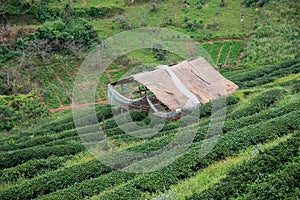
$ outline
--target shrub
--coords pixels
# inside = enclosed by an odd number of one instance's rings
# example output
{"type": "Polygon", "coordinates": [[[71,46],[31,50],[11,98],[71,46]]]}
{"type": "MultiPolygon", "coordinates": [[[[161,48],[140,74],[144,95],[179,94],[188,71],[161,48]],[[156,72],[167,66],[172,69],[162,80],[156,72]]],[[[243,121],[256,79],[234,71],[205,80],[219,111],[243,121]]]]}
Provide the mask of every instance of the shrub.
{"type": "Polygon", "coordinates": [[[34,32],[27,35],[26,37],[26,41],[30,41],[39,40],[46,41],[50,45],[52,50],[57,51],[63,50],[67,50],[69,43],[73,43],[76,45],[80,44],[86,47],[92,44],[96,37],[96,34],[91,25],[86,21],[82,19],[73,19],[67,22],[59,18],[51,21],[47,21],[34,32]]]}
{"type": "MultiPolygon", "coordinates": [[[[222,135],[215,147],[208,155],[201,159],[199,157],[199,151],[202,145],[201,142],[192,144],[188,151],[182,156],[168,166],[157,171],[145,174],[136,178],[124,185],[99,196],[99,198],[106,199],[104,198],[111,199],[116,195],[120,195],[118,199],[124,199],[128,198],[128,195],[134,195],[135,198],[140,198],[142,193],[162,191],[168,189],[171,184],[176,184],[181,179],[187,178],[200,169],[206,167],[214,161],[222,159],[250,146],[254,144],[262,143],[266,141],[280,137],[285,134],[291,133],[295,130],[299,130],[298,119],[300,115],[300,111],[296,111],[289,114],[261,123],[259,123],[253,126],[243,128],[229,134],[222,135]]],[[[290,159],[290,154],[286,154],[285,158],[277,161],[284,162],[284,159],[290,159]]],[[[296,148],[291,148],[292,154],[297,156],[295,149],[296,148]]],[[[292,144],[298,146],[299,141],[292,144]]],[[[271,166],[274,162],[270,162],[271,166]]],[[[282,155],[278,156],[282,158],[282,155]]],[[[252,171],[253,167],[251,167],[252,171]]]]}
{"type": "Polygon", "coordinates": [[[122,14],[124,11],[124,9],[116,7],[96,7],[90,6],[92,7],[84,8],[73,8],[71,12],[71,15],[74,17],[89,17],[98,18],[111,17],[117,14],[122,14]]]}
{"type": "Polygon", "coordinates": [[[0,96],[0,105],[1,103],[0,110],[1,110],[0,115],[0,130],[10,130],[19,123],[29,119],[46,116],[48,112],[47,108],[40,103],[39,99],[39,95],[36,91],[32,91],[32,92],[26,95],[21,95],[23,94],[11,96],[0,96]]]}
{"type": "Polygon", "coordinates": [[[107,174],[101,176],[97,178],[95,178],[78,183],[76,183],[72,186],[64,189],[56,191],[45,196],[41,196],[39,199],[49,200],[64,199],[82,199],[86,198],[91,197],[102,192],[102,191],[107,190],[123,183],[127,182],[132,179],[135,175],[135,174],[128,173],[120,171],[114,171],[107,174]]]}
{"type": "MultiPolygon", "coordinates": [[[[240,195],[247,191],[247,188],[250,183],[268,178],[268,175],[273,173],[276,170],[282,168],[283,164],[290,161],[297,156],[298,152],[298,148],[300,143],[299,136],[299,132],[291,138],[284,142],[282,142],[275,146],[260,153],[258,156],[251,160],[236,167],[228,174],[226,178],[221,179],[220,181],[201,193],[199,194],[195,194],[187,199],[220,199],[225,196],[228,198],[236,198],[240,195]]],[[[262,195],[262,193],[258,193],[257,196],[263,199],[270,199],[270,197],[262,195]]],[[[267,193],[268,190],[264,190],[266,195],[267,193]]],[[[253,199],[253,196],[250,197],[253,199]]]]}
{"type": "Polygon", "coordinates": [[[7,199],[13,200],[14,199],[30,199],[35,198],[41,195],[44,195],[57,190],[65,188],[77,182],[81,182],[81,181],[102,175],[111,171],[112,170],[101,163],[97,160],[93,160],[88,162],[81,165],[75,165],[67,168],[63,168],[59,170],[34,178],[28,181],[24,182],[17,186],[0,191],[0,198],[4,200],[7,199]]]}
{"type": "Polygon", "coordinates": [[[4,44],[1,44],[0,47],[0,63],[2,63],[9,59],[14,55],[13,51],[4,44]]]}
{"type": "Polygon", "coordinates": [[[200,118],[208,117],[211,116],[212,109],[212,105],[213,103],[214,107],[216,113],[217,111],[223,109],[224,106],[231,106],[238,103],[241,100],[237,97],[233,96],[229,96],[227,97],[223,97],[219,99],[214,100],[207,103],[203,104],[199,107],[199,114],[200,118]],[[225,101],[227,102],[224,102],[225,101]]]}
{"type": "Polygon", "coordinates": [[[243,197],[245,199],[249,199],[249,200],[254,198],[257,199],[288,199],[288,198],[292,199],[300,193],[293,192],[298,189],[299,192],[299,184],[297,184],[298,181],[300,177],[299,175],[300,167],[300,162],[298,161],[299,162],[294,162],[287,164],[284,169],[273,174],[272,174],[268,177],[267,177],[262,181],[252,185],[250,185],[252,186],[247,188],[247,192],[246,193],[243,197]]]}
{"type": "Polygon", "coordinates": [[[222,44],[222,48],[218,62],[218,66],[220,66],[224,65],[228,54],[230,48],[231,42],[223,42],[222,44]]]}
{"type": "Polygon", "coordinates": [[[269,1],[270,0],[244,0],[244,4],[249,7],[250,6],[257,6],[261,7],[269,1]]]}
{"type": "Polygon", "coordinates": [[[5,169],[1,171],[0,172],[0,181],[5,183],[12,182],[16,181],[21,178],[27,178],[25,179],[32,178],[39,174],[41,174],[49,170],[55,170],[63,166],[63,163],[69,158],[71,157],[67,156],[65,157],[57,157],[45,159],[35,160],[31,160],[23,164],[19,165],[15,167],[5,169]]]}
{"type": "Polygon", "coordinates": [[[292,73],[298,73],[296,72],[300,70],[299,64],[300,60],[299,59],[296,59],[292,60],[287,60],[277,65],[270,66],[266,66],[244,71],[238,72],[233,73],[235,74],[225,74],[226,77],[236,83],[241,88],[251,87],[260,85],[271,82],[276,78],[280,78],[281,77],[286,76],[292,73]]]}
{"type": "Polygon", "coordinates": [[[238,119],[238,118],[252,115],[256,113],[257,113],[273,104],[283,96],[286,92],[284,89],[272,89],[265,92],[260,93],[259,95],[251,99],[249,104],[245,107],[233,112],[231,117],[234,119],[238,119]]]}
{"type": "Polygon", "coordinates": [[[223,128],[223,132],[228,132],[233,130],[237,130],[242,127],[257,123],[270,119],[284,115],[294,111],[300,107],[300,103],[298,102],[291,102],[286,105],[278,107],[279,108],[271,108],[253,115],[244,117],[236,117],[232,114],[231,118],[236,120],[226,120],[223,128]]]}
{"type": "Polygon", "coordinates": [[[236,64],[239,55],[243,49],[243,45],[244,45],[242,41],[233,41],[228,55],[227,63],[230,64],[236,64]]]}
{"type": "Polygon", "coordinates": [[[69,130],[61,132],[57,134],[41,135],[43,136],[36,136],[35,133],[31,133],[31,135],[23,138],[21,134],[21,136],[20,138],[16,137],[9,137],[7,140],[6,138],[6,143],[2,143],[4,144],[0,147],[0,151],[9,151],[14,150],[27,148],[40,145],[47,144],[47,143],[66,138],[71,138],[69,137],[77,136],[78,134],[76,129],[71,129],[73,130],[69,130]],[[11,140],[12,138],[14,141],[14,143],[7,142],[11,140]]]}
{"type": "Polygon", "coordinates": [[[70,144],[68,145],[59,145],[51,147],[36,147],[19,150],[6,152],[1,154],[0,161],[0,169],[3,169],[8,167],[12,167],[30,160],[34,159],[38,159],[47,158],[54,155],[58,156],[73,155],[85,149],[81,144],[70,144]]]}

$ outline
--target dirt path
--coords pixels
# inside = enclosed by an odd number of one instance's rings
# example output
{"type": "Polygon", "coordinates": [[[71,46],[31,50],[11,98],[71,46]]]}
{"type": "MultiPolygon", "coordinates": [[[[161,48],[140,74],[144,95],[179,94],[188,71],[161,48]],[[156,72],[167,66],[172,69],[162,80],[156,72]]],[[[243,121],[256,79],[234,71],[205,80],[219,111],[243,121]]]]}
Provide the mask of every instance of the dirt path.
{"type": "MultiPolygon", "coordinates": [[[[220,48],[218,52],[217,58],[216,59],[216,63],[217,63],[219,63],[220,56],[223,48],[223,46],[221,43],[220,48]]],[[[218,66],[218,64],[217,65],[217,68],[221,68],[218,66]]]]}
{"type": "Polygon", "coordinates": [[[97,101],[99,102],[94,102],[82,104],[74,104],[58,107],[60,108],[55,108],[48,110],[52,113],[56,113],[64,110],[68,110],[74,108],[84,107],[92,105],[103,104],[107,104],[107,101],[97,101]]]}

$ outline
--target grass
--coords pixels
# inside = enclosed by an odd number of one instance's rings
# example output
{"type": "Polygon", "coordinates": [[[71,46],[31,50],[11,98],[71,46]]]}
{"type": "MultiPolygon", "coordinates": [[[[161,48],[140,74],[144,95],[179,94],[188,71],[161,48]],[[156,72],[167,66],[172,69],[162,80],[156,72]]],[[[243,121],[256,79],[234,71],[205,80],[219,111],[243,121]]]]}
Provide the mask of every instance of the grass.
{"type": "Polygon", "coordinates": [[[242,3],[242,1],[237,2],[233,0],[226,1],[226,7],[222,8],[219,7],[220,0],[211,0],[201,9],[197,9],[195,0],[190,1],[190,6],[186,7],[181,1],[172,0],[167,2],[161,2],[157,4],[157,11],[151,11],[152,7],[151,3],[136,4],[124,7],[125,11],[122,15],[116,16],[109,19],[96,19],[92,20],[92,24],[97,31],[100,38],[107,38],[127,28],[135,28],[147,26],[148,27],[165,27],[182,32],[192,37],[197,40],[203,41],[204,40],[226,38],[230,39],[235,38],[241,38],[247,35],[252,31],[255,13],[255,9],[251,8],[244,8],[236,5],[242,3]],[[192,22],[196,21],[197,25],[192,31],[186,28],[186,21],[190,21],[192,22]],[[241,14],[244,14],[245,32],[242,31],[241,18],[241,14]],[[216,27],[212,28],[208,27],[211,23],[215,23],[216,27]],[[200,28],[202,24],[204,28],[200,28]]]}
{"type": "Polygon", "coordinates": [[[242,66],[253,67],[264,65],[276,64],[283,60],[287,59],[291,59],[299,56],[300,43],[299,36],[300,31],[298,10],[300,9],[300,3],[296,0],[284,1],[286,0],[279,0],[277,1],[272,1],[257,12],[257,20],[254,31],[253,36],[248,39],[247,40],[248,45],[246,49],[242,58],[242,66]],[[285,23],[288,21],[290,23],[285,23]]]}
{"type": "MultiPolygon", "coordinates": [[[[175,0],[161,1],[156,4],[157,11],[152,11],[152,2],[141,2],[126,6],[123,0],[103,1],[105,0],[95,0],[75,1],[63,0],[61,1],[52,1],[48,3],[51,8],[56,8],[63,9],[66,4],[70,4],[72,8],[103,7],[108,7],[117,9],[122,8],[125,12],[116,14],[107,18],[93,18],[87,17],[86,20],[90,22],[93,28],[97,32],[99,39],[105,39],[123,31],[135,28],[145,27],[164,27],[173,30],[179,31],[201,42],[206,41],[239,39],[246,37],[252,29],[254,17],[256,12],[254,8],[243,8],[241,5],[242,1],[227,0],[224,8],[219,7],[219,0],[210,0],[204,5],[202,9],[197,9],[196,0],[190,0],[190,5],[186,7],[183,2],[175,0]],[[245,21],[246,31],[242,32],[240,20],[242,13],[244,15],[245,21]],[[188,23],[195,23],[192,28],[188,28],[188,23]],[[214,22],[218,26],[209,28],[214,22]]],[[[71,104],[71,93],[73,86],[73,82],[83,57],[87,55],[87,51],[80,56],[79,60],[70,55],[66,55],[66,52],[55,52],[50,60],[45,63],[38,60],[34,60],[35,69],[32,79],[38,84],[42,94],[44,103],[53,108],[71,104]]],[[[166,59],[160,60],[156,59],[152,50],[146,49],[136,50],[127,54],[137,65],[144,64],[156,65],[161,64],[165,64],[172,65],[184,59],[172,53],[168,52],[166,59]]],[[[105,100],[107,92],[107,85],[111,80],[116,81],[124,74],[129,74],[120,69],[120,65],[111,65],[109,69],[117,69],[112,73],[112,77],[101,77],[99,87],[97,90],[97,100],[105,100]]],[[[30,26],[34,24],[35,28],[41,25],[33,20],[33,16],[29,16],[25,20],[27,20],[30,26]]],[[[16,65],[16,61],[8,61],[7,64],[16,65]]],[[[217,57],[217,53],[214,57],[216,62],[217,57]]],[[[124,71],[131,71],[127,69],[124,71]]]]}

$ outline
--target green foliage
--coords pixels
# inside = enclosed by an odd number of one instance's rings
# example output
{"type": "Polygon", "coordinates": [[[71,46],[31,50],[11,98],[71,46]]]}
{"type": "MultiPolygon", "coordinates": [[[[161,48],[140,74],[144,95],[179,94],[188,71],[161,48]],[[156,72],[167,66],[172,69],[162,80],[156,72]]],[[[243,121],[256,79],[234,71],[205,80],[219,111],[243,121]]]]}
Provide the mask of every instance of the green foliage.
{"type": "Polygon", "coordinates": [[[205,43],[201,46],[208,52],[210,52],[211,46],[211,44],[209,43],[205,43]]]}
{"type": "Polygon", "coordinates": [[[239,56],[243,49],[244,44],[243,41],[237,40],[231,40],[233,41],[213,42],[212,44],[208,43],[203,43],[203,47],[209,54],[212,60],[220,67],[228,65],[229,66],[236,65],[239,59],[239,56]]]}
{"type": "MultiPolygon", "coordinates": [[[[192,145],[186,153],[168,166],[154,172],[144,174],[121,186],[104,194],[99,196],[99,199],[114,199],[115,195],[119,195],[118,199],[127,199],[131,197],[130,195],[134,195],[134,198],[141,198],[142,193],[162,191],[168,189],[171,184],[176,184],[180,179],[187,178],[200,169],[206,167],[214,161],[222,159],[254,144],[261,143],[270,139],[278,138],[283,135],[294,131],[295,130],[299,130],[298,120],[300,112],[296,111],[289,114],[248,127],[243,128],[229,134],[222,135],[215,147],[208,155],[201,159],[199,157],[199,151],[201,148],[201,142],[192,144],[192,145]],[[272,126],[272,130],[268,128],[272,126]]],[[[295,154],[294,149],[291,149],[295,154]]]]}
{"type": "Polygon", "coordinates": [[[55,170],[61,167],[63,167],[63,163],[70,157],[67,156],[65,157],[55,157],[47,159],[33,160],[31,160],[23,164],[19,165],[15,167],[5,169],[1,171],[0,172],[0,181],[3,183],[14,182],[22,178],[27,178],[25,179],[32,178],[38,174],[42,174],[50,170],[55,170]]]}
{"type": "MultiPolygon", "coordinates": [[[[40,126],[35,135],[44,135],[44,133],[56,133],[67,130],[76,128],[73,120],[73,116],[74,115],[70,114],[65,117],[50,121],[45,123],[40,126]]],[[[95,108],[97,119],[100,122],[110,118],[113,117],[112,109],[111,105],[106,104],[104,105],[95,105],[95,108]]],[[[76,125],[77,128],[81,127],[87,129],[85,132],[89,131],[94,129],[95,127],[89,125],[91,125],[98,126],[99,129],[99,125],[95,125],[95,121],[90,119],[92,118],[85,113],[84,116],[77,116],[78,118],[77,119],[78,123],[76,125]]],[[[93,112],[95,111],[90,111],[93,112]]]]}
{"type": "Polygon", "coordinates": [[[14,54],[12,50],[8,48],[5,44],[1,44],[0,47],[0,63],[2,63],[7,60],[11,58],[14,54]]]}
{"type": "Polygon", "coordinates": [[[75,183],[72,187],[64,188],[66,189],[56,191],[45,196],[41,196],[41,197],[36,199],[51,200],[55,200],[60,198],[67,199],[82,199],[86,198],[91,197],[102,192],[102,191],[107,190],[117,185],[127,182],[132,179],[135,175],[135,174],[128,173],[119,171],[115,171],[108,173],[97,178],[86,180],[82,182],[79,182],[75,183]]]}
{"type": "Polygon", "coordinates": [[[237,130],[242,127],[261,122],[265,120],[271,119],[277,117],[287,114],[293,111],[298,109],[300,107],[300,103],[298,99],[297,98],[296,102],[292,102],[282,106],[268,109],[252,115],[244,117],[238,117],[234,115],[236,114],[240,114],[238,111],[233,114],[232,114],[227,117],[231,120],[226,120],[224,124],[223,131],[225,133],[230,131],[237,130]],[[234,120],[231,119],[236,119],[234,120]]]}
{"type": "Polygon", "coordinates": [[[87,21],[80,19],[74,19],[67,22],[61,19],[58,19],[53,21],[47,21],[33,33],[28,35],[29,40],[37,39],[48,40],[53,48],[57,50],[63,50],[68,47],[64,44],[71,41],[73,42],[85,45],[90,45],[93,41],[96,36],[91,26],[87,21]]]}
{"type": "Polygon", "coordinates": [[[283,170],[278,171],[270,176],[263,179],[259,178],[257,182],[248,187],[245,195],[242,195],[244,199],[251,199],[255,198],[266,199],[291,199],[296,198],[294,197],[300,194],[292,191],[299,191],[299,183],[298,185],[300,167],[299,156],[297,161],[297,159],[291,163],[287,164],[283,170]]]}
{"type": "Polygon", "coordinates": [[[244,4],[247,6],[257,6],[261,7],[265,4],[268,3],[269,0],[244,0],[244,4]]]}
{"type": "Polygon", "coordinates": [[[33,14],[35,18],[39,20],[40,22],[44,22],[47,20],[52,19],[56,19],[60,17],[67,18],[65,19],[84,17],[102,18],[107,17],[112,17],[113,15],[122,13],[124,11],[122,8],[116,7],[96,7],[92,6],[85,8],[77,7],[73,8],[69,3],[65,4],[64,8],[62,9],[58,7],[52,6],[51,5],[49,1],[45,0],[40,0],[38,1],[31,1],[33,2],[27,4],[27,13],[33,14]]]}
{"type": "Polygon", "coordinates": [[[144,120],[146,120],[147,114],[146,112],[136,111],[138,110],[133,110],[128,112],[126,111],[123,115],[122,113],[115,116],[104,121],[101,125],[102,128],[106,130],[116,128],[121,125],[131,122],[141,122],[144,120]]]}
{"type": "Polygon", "coordinates": [[[112,199],[125,200],[132,199],[136,200],[140,199],[143,193],[143,192],[136,188],[136,186],[132,184],[132,181],[130,181],[121,187],[119,187],[115,188],[109,192],[103,194],[98,197],[97,199],[112,199]]]}
{"type": "Polygon", "coordinates": [[[225,73],[225,77],[236,83],[240,88],[244,88],[257,86],[272,82],[274,80],[277,78],[283,77],[294,73],[299,73],[300,71],[299,62],[300,62],[299,58],[294,60],[289,60],[285,61],[280,64],[277,65],[260,67],[255,69],[247,70],[243,70],[227,76],[225,73]]]}
{"type": "Polygon", "coordinates": [[[243,49],[243,42],[241,41],[233,41],[230,50],[228,57],[227,63],[230,64],[236,64],[237,61],[239,56],[243,49]]]}
{"type": "Polygon", "coordinates": [[[196,5],[197,9],[201,9],[204,4],[207,3],[207,0],[197,0],[196,5]]]}
{"type": "Polygon", "coordinates": [[[31,5],[30,9],[30,13],[34,15],[35,18],[41,22],[44,22],[49,19],[54,19],[60,17],[62,14],[62,10],[61,10],[58,8],[49,7],[46,1],[47,0],[41,0],[37,2],[32,4],[31,5]]]}
{"type": "MultiPolygon", "coordinates": [[[[223,178],[219,183],[215,184],[206,190],[199,194],[194,194],[190,199],[220,199],[226,196],[228,198],[236,198],[240,195],[247,191],[248,186],[253,189],[250,184],[254,182],[260,182],[260,180],[268,179],[268,174],[282,168],[282,165],[286,162],[291,161],[294,157],[298,156],[300,143],[299,136],[299,132],[293,135],[293,137],[284,142],[282,142],[276,146],[261,153],[254,159],[236,167],[228,174],[226,178],[223,178]]],[[[286,190],[282,190],[283,193],[278,193],[271,195],[275,192],[267,192],[269,190],[261,190],[265,192],[261,195],[260,191],[256,191],[256,195],[263,199],[269,199],[273,196],[282,195],[291,191],[286,190]]],[[[294,185],[294,182],[289,184],[294,185]]],[[[253,197],[251,195],[251,200],[253,197]]]]}
{"type": "Polygon", "coordinates": [[[30,7],[30,3],[26,1],[20,0],[11,0],[7,1],[1,1],[0,10],[1,15],[5,16],[18,15],[23,14],[29,11],[30,7]]]}
{"type": "Polygon", "coordinates": [[[121,14],[125,11],[121,8],[117,7],[96,7],[90,6],[92,7],[84,8],[76,8],[72,9],[71,14],[74,17],[87,17],[100,18],[107,17],[105,18],[111,17],[117,14],[121,14]]]}
{"type": "Polygon", "coordinates": [[[83,181],[83,180],[99,176],[103,174],[107,173],[112,170],[101,163],[97,160],[93,160],[88,162],[81,165],[75,165],[67,168],[63,168],[59,170],[34,178],[19,185],[15,187],[9,188],[5,190],[0,191],[0,198],[4,200],[7,199],[13,200],[14,199],[28,199],[35,198],[41,195],[44,195],[57,190],[62,189],[74,184],[74,183],[83,181]]]}
{"type": "Polygon", "coordinates": [[[259,112],[264,109],[268,107],[278,101],[286,92],[284,89],[273,89],[263,92],[251,99],[248,105],[236,111],[232,114],[232,116],[234,119],[238,119],[238,118],[247,116],[252,115],[259,112]]]}
{"type": "Polygon", "coordinates": [[[8,167],[12,167],[33,159],[38,159],[47,158],[54,155],[58,156],[73,155],[85,149],[84,148],[81,144],[75,143],[74,144],[64,145],[59,145],[48,147],[39,146],[30,148],[13,151],[9,151],[4,153],[1,153],[0,161],[1,161],[0,165],[0,169],[3,169],[8,167]]]}
{"type": "Polygon", "coordinates": [[[221,42],[215,42],[211,45],[210,54],[210,55],[213,61],[216,63],[217,61],[218,56],[221,45],[221,42]]]}
{"type": "MultiPolygon", "coordinates": [[[[0,181],[11,184],[0,192],[0,199],[84,199],[100,194],[99,199],[142,199],[145,193],[164,191],[181,180],[192,176],[198,171],[217,161],[233,155],[244,148],[278,138],[299,129],[299,103],[294,101],[284,105],[276,103],[289,90],[295,93],[299,92],[299,83],[294,80],[290,82],[275,83],[286,89],[272,89],[242,101],[236,97],[225,98],[228,105],[239,103],[234,112],[228,116],[224,126],[224,131],[214,149],[202,159],[199,158],[199,151],[202,146],[201,142],[206,136],[213,103],[220,107],[217,102],[211,102],[200,107],[200,125],[192,145],[180,158],[170,165],[153,173],[141,174],[131,174],[118,171],[114,171],[93,160],[87,163],[82,163],[65,168],[61,166],[67,158],[55,156],[73,155],[85,149],[80,143],[71,114],[21,132],[17,131],[0,140],[0,169],[0,181]],[[26,178],[21,183],[18,178],[26,178]]],[[[82,17],[92,20],[95,25],[99,22],[100,28],[108,37],[105,27],[114,27],[113,34],[124,26],[126,30],[135,26],[134,20],[142,16],[137,13],[139,1],[130,6],[124,8],[85,6],[85,2],[77,2],[75,8],[66,3],[64,8],[55,6],[61,2],[51,4],[47,1],[32,2],[27,5],[23,0],[24,8],[16,11],[35,13],[36,18],[45,23],[34,32],[16,42],[15,49],[2,45],[0,49],[0,63],[9,61],[25,49],[33,41],[41,40],[51,45],[51,53],[68,53],[67,43],[89,46],[96,39],[91,26],[82,17]],[[112,16],[125,12],[125,19],[118,24],[112,16]],[[130,15],[134,13],[135,19],[130,15]]],[[[293,141],[273,152],[265,151],[259,160],[255,158],[247,168],[240,168],[239,173],[233,174],[236,178],[220,189],[220,194],[228,189],[222,197],[227,199],[227,192],[234,197],[249,198],[255,197],[269,199],[290,197],[297,185],[299,166],[295,163],[286,165],[282,163],[291,161],[296,156],[297,143],[293,141]],[[270,184],[278,191],[278,196],[270,194],[271,189],[270,184]],[[237,187],[246,193],[231,194],[237,187]],[[253,170],[259,171],[263,177],[257,177],[253,170]],[[281,169],[287,167],[286,171],[281,169]]],[[[186,32],[193,31],[195,39],[233,38],[224,27],[232,27],[231,31],[240,26],[233,23],[229,26],[222,20],[227,12],[220,8],[216,14],[208,10],[219,3],[198,0],[187,4],[183,14],[175,1],[156,4],[157,8],[156,12],[150,12],[155,18],[147,17],[147,24],[159,25],[162,12],[169,8],[168,17],[173,21],[167,25],[186,32]],[[211,30],[202,37],[202,31],[208,32],[203,25],[208,23],[205,15],[214,16],[211,30]],[[169,9],[170,5],[175,9],[174,13],[169,9]],[[180,27],[185,16],[185,23],[180,27]],[[219,27],[213,27],[217,23],[219,27]]],[[[186,133],[184,127],[178,129],[179,121],[167,121],[162,130],[154,136],[146,139],[133,137],[127,134],[117,125],[112,113],[112,108],[107,105],[96,106],[96,115],[101,124],[94,124],[89,117],[81,117],[78,127],[87,139],[97,138],[99,128],[103,128],[108,140],[118,143],[119,147],[132,151],[146,153],[153,152],[172,142],[175,131],[186,133]],[[129,143],[130,147],[125,147],[129,143]]],[[[274,31],[273,24],[264,26],[258,21],[253,37],[254,42],[247,44],[247,55],[255,48],[247,63],[269,63],[293,56],[294,48],[298,51],[296,38],[299,35],[293,17],[274,20],[288,21],[294,24],[286,29],[282,26],[274,31]],[[283,38],[276,35],[277,31],[287,31],[286,41],[291,41],[289,45],[295,43],[295,47],[289,48],[281,43],[283,38]],[[274,36],[279,44],[266,39],[267,45],[258,46],[260,41],[274,36]],[[277,56],[275,59],[271,56],[274,52],[277,56]]],[[[263,67],[252,70],[242,70],[226,75],[242,88],[246,88],[263,85],[290,74],[299,73],[299,61],[292,60],[275,66],[263,67]]],[[[242,41],[209,42],[203,45],[208,52],[212,52],[212,57],[219,66],[236,64],[244,45],[242,41]],[[218,56],[221,45],[223,49],[218,56]]],[[[64,73],[61,64],[67,60],[54,58],[60,63],[36,71],[36,76],[41,77],[42,83],[49,90],[47,103],[59,106],[58,100],[65,104],[71,103],[71,98],[66,96],[60,91],[49,87],[55,83],[58,88],[65,87],[56,81],[52,71],[58,74],[64,73]]],[[[18,123],[23,123],[19,119],[32,113],[30,109],[20,112],[15,106],[4,104],[0,101],[0,129],[10,130],[18,123]]],[[[135,111],[130,113],[133,121],[140,125],[149,123],[149,116],[145,113],[135,111]]],[[[296,16],[297,5],[288,9],[279,9],[278,13],[284,16],[296,16]]],[[[68,89],[72,88],[72,76],[62,75],[60,77],[68,89]]],[[[154,53],[157,60],[165,60],[168,55],[162,49],[154,53]]],[[[148,128],[131,134],[143,136],[153,132],[148,128]]],[[[131,126],[129,119],[120,117],[121,126],[131,126]]],[[[132,65],[132,60],[126,59],[120,63],[125,66],[132,65]]],[[[123,75],[124,70],[111,74],[117,78],[123,75]]],[[[0,91],[6,91],[5,82],[0,82],[0,91]]],[[[22,1],[17,1],[11,8],[20,8],[22,1]]],[[[249,5],[254,6],[257,0],[245,0],[249,5]]],[[[199,125],[189,121],[182,126],[199,125]]],[[[286,3],[280,0],[283,5],[291,5],[291,1],[286,3]]],[[[226,2],[227,7],[233,2],[226,2]]],[[[230,113],[232,106],[227,106],[230,113]]],[[[246,15],[250,13],[244,8],[246,15]]],[[[79,63],[72,63],[75,67],[79,63]]],[[[102,80],[109,80],[103,76],[102,80]]],[[[274,86],[270,84],[264,88],[274,86]]],[[[26,105],[32,104],[29,100],[26,105]]]]}
{"type": "Polygon", "coordinates": [[[223,42],[222,44],[222,48],[219,58],[218,62],[218,66],[220,66],[224,65],[229,51],[230,50],[231,42],[223,42]]]}
{"type": "Polygon", "coordinates": [[[241,60],[242,60],[242,66],[253,67],[265,65],[273,65],[282,62],[282,60],[293,59],[297,58],[297,55],[299,55],[300,43],[299,41],[300,29],[298,21],[299,21],[299,13],[300,5],[298,1],[296,0],[287,1],[283,0],[279,0],[275,1],[269,1],[261,10],[258,14],[258,19],[255,25],[255,29],[253,34],[251,38],[246,42],[248,43],[241,60]],[[289,21],[289,24],[284,22],[289,21]]]}
{"type": "Polygon", "coordinates": [[[40,117],[44,116],[48,114],[47,108],[41,104],[38,93],[34,91],[27,95],[26,95],[2,96],[0,98],[0,111],[1,109],[0,116],[0,131],[3,130],[10,130],[19,123],[33,118],[40,117]]]}
{"type": "Polygon", "coordinates": [[[30,132],[30,135],[26,135],[26,133],[21,134],[17,134],[16,137],[9,137],[4,144],[0,147],[0,151],[9,151],[14,150],[27,148],[35,146],[41,145],[55,141],[65,138],[76,136],[78,135],[76,129],[72,129],[70,130],[64,131],[57,134],[51,134],[51,132],[47,132],[41,133],[39,131],[35,132],[30,132]],[[14,142],[14,143],[9,142],[12,138],[14,142]],[[24,142],[23,139],[26,138],[24,142]]]}
{"type": "Polygon", "coordinates": [[[212,108],[212,104],[214,104],[214,108],[218,109],[214,111],[216,111],[223,108],[225,106],[230,106],[238,103],[241,100],[237,97],[233,96],[227,96],[229,97],[224,97],[217,100],[214,100],[207,103],[203,104],[199,107],[199,114],[200,118],[208,117],[211,116],[212,108]],[[222,105],[218,105],[221,103],[222,105]],[[219,101],[220,103],[218,103],[219,101]]]}

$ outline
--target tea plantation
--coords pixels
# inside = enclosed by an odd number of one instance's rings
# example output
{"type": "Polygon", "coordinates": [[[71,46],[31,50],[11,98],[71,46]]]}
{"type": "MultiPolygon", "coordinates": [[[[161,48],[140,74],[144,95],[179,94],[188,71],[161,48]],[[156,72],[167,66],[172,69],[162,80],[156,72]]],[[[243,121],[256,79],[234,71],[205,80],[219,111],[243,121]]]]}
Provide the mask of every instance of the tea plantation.
{"type": "Polygon", "coordinates": [[[72,1],[66,0],[0,1],[0,35],[0,162],[0,200],[39,199],[77,199],[122,200],[147,199],[151,200],[254,199],[296,199],[300,197],[300,91],[299,14],[297,1],[271,0],[262,1],[254,0],[190,0],[186,1],[166,0],[123,0],[104,1],[100,0],[72,1]],[[152,48],[137,50],[117,58],[98,79],[95,104],[85,105],[86,112],[93,111],[99,123],[93,123],[88,115],[79,115],[75,121],[71,108],[73,87],[81,64],[96,45],[103,45],[103,41],[117,33],[143,27],[160,27],[181,32],[201,44],[220,73],[240,87],[231,95],[202,105],[196,111],[197,118],[186,115],[182,119],[168,120],[155,133],[156,126],[151,123],[151,114],[136,110],[122,113],[120,108],[106,104],[108,83],[121,79],[130,71],[140,71],[162,64],[172,65],[184,59],[156,45],[152,48]],[[115,168],[136,169],[137,165],[151,167],[151,158],[171,147],[179,152],[182,147],[178,140],[191,140],[182,153],[165,166],[164,156],[160,158],[162,167],[150,172],[135,173],[129,170],[119,170],[115,168]],[[105,156],[125,151],[135,153],[140,157],[127,159],[126,155],[113,157],[114,165],[107,165],[105,156]],[[86,150],[92,140],[101,146],[94,149],[86,150]],[[124,131],[135,125],[145,129],[124,131]],[[92,150],[102,153],[97,159],[92,150]],[[205,149],[207,144],[213,144],[211,149],[205,149]],[[200,156],[203,149],[208,151],[200,156]],[[220,134],[215,134],[220,128],[220,134]]]}
{"type": "MultiPolygon", "coordinates": [[[[210,122],[210,103],[200,108],[201,118],[194,124],[188,125],[200,125],[193,142],[186,152],[171,164],[154,172],[139,174],[115,170],[101,163],[86,152],[76,131],[70,112],[57,114],[57,119],[32,128],[14,132],[1,139],[1,199],[81,199],[85,198],[102,199],[142,199],[161,198],[165,192],[173,194],[172,198],[176,200],[176,190],[169,189],[195,176],[212,165],[229,157],[235,157],[239,159],[240,152],[250,149],[260,148],[260,150],[253,152],[249,158],[230,167],[217,182],[198,186],[196,181],[193,187],[206,188],[201,192],[186,196],[187,199],[225,198],[250,198],[254,196],[264,199],[281,198],[294,198],[299,190],[298,172],[299,164],[299,119],[300,115],[299,108],[299,66],[300,60],[289,60],[279,65],[263,67],[226,74],[232,80],[240,84],[240,88],[233,96],[226,98],[227,104],[227,114],[223,129],[224,130],[213,150],[203,158],[199,158],[199,152],[210,122]],[[251,87],[250,84],[262,79],[260,74],[272,68],[272,73],[267,73],[265,80],[251,87]],[[278,193],[269,191],[273,186],[277,188],[278,193]],[[298,75],[286,78],[293,74],[298,75]],[[289,181],[281,178],[286,177],[289,181]]],[[[98,105],[96,114],[105,126],[108,140],[115,142],[120,149],[126,149],[136,152],[151,152],[171,142],[176,130],[185,132],[185,127],[179,128],[177,121],[169,121],[160,132],[146,140],[129,136],[120,130],[112,117],[111,107],[107,105],[98,105]]],[[[148,119],[147,115],[136,111],[130,114],[140,123],[148,119]]],[[[88,125],[83,127],[87,134],[94,128],[88,125]]]]}

